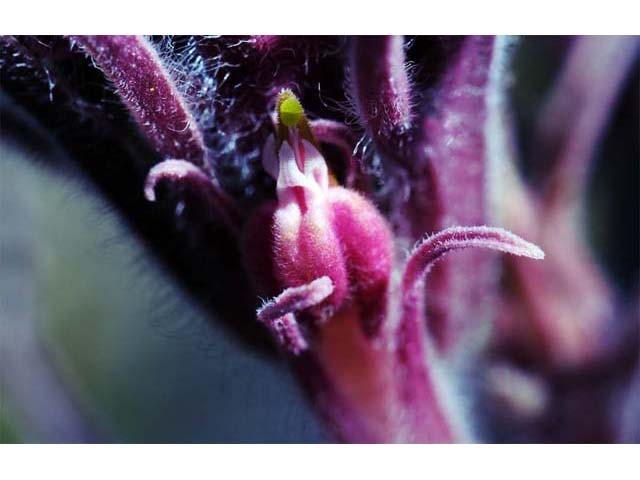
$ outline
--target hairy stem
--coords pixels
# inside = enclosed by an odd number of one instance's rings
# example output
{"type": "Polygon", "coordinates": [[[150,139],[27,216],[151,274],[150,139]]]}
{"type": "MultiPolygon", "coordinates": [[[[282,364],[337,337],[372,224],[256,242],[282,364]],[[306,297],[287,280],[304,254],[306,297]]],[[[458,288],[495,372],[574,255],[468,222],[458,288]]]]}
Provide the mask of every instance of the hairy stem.
{"type": "Polygon", "coordinates": [[[573,205],[581,200],[588,174],[590,161],[613,109],[613,105],[638,54],[639,38],[630,36],[587,36],[576,39],[562,72],[540,114],[535,143],[538,147],[533,160],[551,167],[544,203],[549,208],[573,205]]]}
{"type": "Polygon", "coordinates": [[[544,253],[536,246],[502,229],[485,227],[453,227],[440,232],[424,240],[414,251],[407,262],[402,279],[402,311],[400,323],[397,333],[397,358],[402,400],[408,413],[413,419],[410,424],[416,426],[418,441],[432,441],[441,442],[461,440],[451,403],[445,403],[442,397],[443,391],[434,375],[434,366],[429,363],[437,361],[437,357],[431,352],[424,328],[425,300],[424,279],[435,263],[452,251],[468,248],[484,248],[536,259],[544,259],[544,253]]]}

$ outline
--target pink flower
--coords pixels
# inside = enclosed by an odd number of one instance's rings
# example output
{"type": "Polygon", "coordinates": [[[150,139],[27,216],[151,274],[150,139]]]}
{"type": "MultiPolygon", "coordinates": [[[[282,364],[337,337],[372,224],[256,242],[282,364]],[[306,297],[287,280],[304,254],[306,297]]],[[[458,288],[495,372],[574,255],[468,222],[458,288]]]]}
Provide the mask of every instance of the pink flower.
{"type": "MultiPolygon", "coordinates": [[[[243,251],[259,292],[281,292],[257,311],[257,318],[269,328],[277,342],[304,367],[304,375],[316,379],[311,390],[329,421],[344,440],[364,442],[417,441],[445,442],[471,440],[454,405],[446,399],[447,383],[436,375],[438,360],[425,336],[423,318],[425,314],[425,277],[435,262],[451,251],[470,247],[491,249],[536,259],[545,257],[539,248],[502,229],[481,226],[448,228],[420,242],[406,261],[398,259],[391,227],[371,202],[356,192],[338,185],[319,150],[320,146],[298,100],[290,90],[283,90],[278,97],[275,133],[267,138],[263,151],[263,167],[276,181],[277,200],[264,204],[245,227],[243,251]]],[[[214,184],[198,180],[206,177],[190,163],[170,160],[155,166],[148,178],[145,190],[152,201],[156,184],[163,179],[189,183],[190,187],[203,190],[202,197],[216,198],[214,184]]]]}
{"type": "Polygon", "coordinates": [[[496,429],[518,425],[526,441],[612,439],[621,428],[609,419],[614,387],[590,380],[617,374],[622,398],[637,398],[637,383],[627,382],[638,350],[637,329],[585,241],[581,216],[589,161],[628,71],[637,59],[637,38],[577,38],[567,43],[566,61],[530,138],[543,179],[535,187],[524,181],[517,167],[519,153],[507,94],[514,41],[505,37],[413,38],[410,49],[404,37],[193,37],[154,41],[140,37],[79,37],[43,40],[4,37],[3,65],[11,66],[5,85],[52,126],[67,118],[80,126],[60,136],[82,166],[113,198],[178,277],[199,298],[216,297],[210,308],[254,345],[260,345],[254,324],[268,332],[301,380],[312,401],[341,440],[356,442],[445,442],[478,440],[477,415],[468,404],[481,397],[496,429]],[[111,87],[99,92],[109,99],[93,109],[85,106],[95,93],[62,68],[64,61],[83,67],[111,87]],[[21,96],[23,83],[42,86],[47,78],[49,98],[21,96]],[[597,419],[583,429],[585,416],[597,419]],[[502,259],[490,250],[512,254],[502,259]],[[548,427],[562,417],[561,428],[548,427]],[[415,63],[427,73],[413,73],[415,63]]]}

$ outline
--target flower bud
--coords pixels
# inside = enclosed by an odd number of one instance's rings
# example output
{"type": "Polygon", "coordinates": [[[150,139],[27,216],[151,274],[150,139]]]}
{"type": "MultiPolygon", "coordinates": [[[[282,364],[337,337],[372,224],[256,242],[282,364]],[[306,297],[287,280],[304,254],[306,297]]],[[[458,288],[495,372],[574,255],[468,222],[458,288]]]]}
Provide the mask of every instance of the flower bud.
{"type": "MultiPolygon", "coordinates": [[[[267,140],[263,153],[263,167],[276,180],[277,202],[275,208],[264,209],[257,213],[260,217],[249,224],[258,227],[271,224],[270,239],[262,242],[270,248],[272,276],[277,282],[279,291],[308,284],[321,277],[329,277],[333,286],[332,294],[310,310],[320,319],[327,319],[348,303],[354,302],[358,306],[365,332],[371,335],[378,331],[386,312],[388,282],[391,270],[392,246],[391,234],[386,222],[373,205],[355,192],[333,185],[328,168],[299,103],[291,92],[284,91],[279,99],[278,126],[276,134],[267,140]]],[[[246,252],[246,259],[256,259],[256,242],[249,237],[245,245],[252,245],[252,252],[246,252]]],[[[263,271],[266,262],[259,262],[259,275],[263,280],[271,277],[263,271]]],[[[274,290],[266,286],[261,286],[264,291],[274,290]]]]}

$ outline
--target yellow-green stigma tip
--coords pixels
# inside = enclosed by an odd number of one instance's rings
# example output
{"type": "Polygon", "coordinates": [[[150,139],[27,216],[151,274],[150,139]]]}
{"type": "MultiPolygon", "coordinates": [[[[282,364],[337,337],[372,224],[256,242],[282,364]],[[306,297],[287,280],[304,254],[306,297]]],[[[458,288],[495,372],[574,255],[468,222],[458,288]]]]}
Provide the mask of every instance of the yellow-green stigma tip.
{"type": "Polygon", "coordinates": [[[282,101],[279,107],[279,118],[281,123],[288,127],[297,126],[304,115],[303,109],[299,101],[294,96],[290,96],[282,101]]]}

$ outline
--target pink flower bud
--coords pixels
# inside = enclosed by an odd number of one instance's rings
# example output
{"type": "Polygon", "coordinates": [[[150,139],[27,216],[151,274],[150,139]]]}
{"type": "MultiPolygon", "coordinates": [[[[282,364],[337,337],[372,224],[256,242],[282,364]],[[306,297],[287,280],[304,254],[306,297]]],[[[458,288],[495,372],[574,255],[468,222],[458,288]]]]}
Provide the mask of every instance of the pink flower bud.
{"type": "Polygon", "coordinates": [[[292,126],[279,126],[278,135],[268,138],[263,151],[263,164],[266,171],[276,180],[277,198],[276,206],[259,210],[247,229],[249,233],[245,240],[246,256],[262,291],[272,292],[306,285],[322,277],[328,277],[334,286],[331,295],[311,309],[319,319],[326,319],[348,303],[357,305],[365,332],[370,335],[378,331],[386,312],[388,283],[391,270],[392,238],[387,223],[372,204],[355,192],[333,185],[327,166],[303,114],[294,102],[286,120],[292,126]],[[269,248],[272,261],[268,265],[260,259],[264,253],[256,255],[260,243],[269,248]],[[265,231],[265,225],[270,225],[268,239],[258,233],[265,231]],[[277,282],[277,286],[263,285],[273,281],[277,282]]]}
{"type": "MultiPolygon", "coordinates": [[[[340,307],[348,293],[347,271],[339,240],[333,227],[331,207],[328,195],[328,178],[326,166],[318,151],[309,142],[293,136],[294,149],[288,142],[283,143],[278,154],[278,168],[277,185],[278,205],[273,215],[273,251],[275,275],[284,288],[301,286],[326,275],[333,282],[334,290],[331,296],[314,310],[323,318],[336,311],[340,307]]],[[[267,158],[272,152],[264,152],[267,158]]]]}

